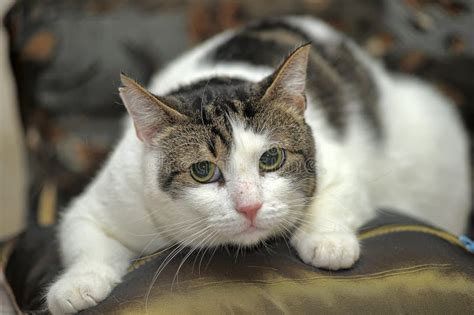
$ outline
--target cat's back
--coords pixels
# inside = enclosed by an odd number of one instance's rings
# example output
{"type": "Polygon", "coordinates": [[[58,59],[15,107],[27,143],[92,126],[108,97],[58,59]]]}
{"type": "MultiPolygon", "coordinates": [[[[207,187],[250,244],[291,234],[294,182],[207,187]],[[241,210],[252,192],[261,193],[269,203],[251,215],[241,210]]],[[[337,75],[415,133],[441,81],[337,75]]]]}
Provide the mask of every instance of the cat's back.
{"type": "MultiPolygon", "coordinates": [[[[280,64],[295,48],[309,42],[313,44],[312,50],[316,53],[329,52],[330,47],[340,43],[344,38],[343,36],[324,23],[316,19],[308,17],[283,17],[262,20],[252,23],[240,28],[223,32],[192,49],[171,63],[152,78],[150,89],[156,94],[165,94],[182,86],[204,79],[216,76],[232,76],[256,82],[274,71],[280,64]]],[[[334,62],[339,56],[333,56],[334,62]]]]}
{"type": "Polygon", "coordinates": [[[376,138],[381,132],[380,120],[377,111],[380,89],[377,83],[385,73],[373,60],[364,55],[352,41],[323,22],[310,17],[283,17],[257,21],[239,29],[227,31],[212,38],[179,58],[153,78],[150,88],[152,92],[161,95],[174,91],[185,85],[217,76],[229,76],[255,82],[272,73],[295,48],[307,43],[311,43],[311,50],[308,63],[307,90],[309,112],[315,112],[320,119],[309,119],[312,128],[324,130],[341,137],[347,133],[354,121],[354,116],[361,116],[364,123],[370,126],[370,131],[376,138]]]}

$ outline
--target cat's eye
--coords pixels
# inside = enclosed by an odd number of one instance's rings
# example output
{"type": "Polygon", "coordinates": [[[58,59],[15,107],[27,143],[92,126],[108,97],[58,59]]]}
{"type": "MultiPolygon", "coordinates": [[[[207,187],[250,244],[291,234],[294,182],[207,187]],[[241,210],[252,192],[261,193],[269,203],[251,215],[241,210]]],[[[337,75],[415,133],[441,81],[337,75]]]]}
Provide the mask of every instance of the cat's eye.
{"type": "Polygon", "coordinates": [[[190,170],[191,175],[194,180],[200,183],[211,183],[216,181],[221,178],[221,174],[219,168],[213,163],[209,161],[202,161],[197,163],[192,164],[190,170]]]}
{"type": "Polygon", "coordinates": [[[273,147],[262,154],[259,161],[259,166],[262,171],[269,172],[274,171],[278,169],[284,164],[285,160],[285,153],[284,149],[275,147],[273,147]]]}

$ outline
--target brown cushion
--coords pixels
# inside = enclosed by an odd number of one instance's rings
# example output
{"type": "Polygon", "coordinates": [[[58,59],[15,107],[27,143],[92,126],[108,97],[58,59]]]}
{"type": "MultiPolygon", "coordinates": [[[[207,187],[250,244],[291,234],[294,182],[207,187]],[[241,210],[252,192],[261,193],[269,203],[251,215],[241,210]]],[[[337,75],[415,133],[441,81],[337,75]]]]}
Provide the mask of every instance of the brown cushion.
{"type": "MultiPolygon", "coordinates": [[[[359,233],[363,248],[361,260],[350,270],[334,272],[321,270],[304,264],[283,240],[277,240],[265,247],[239,252],[232,248],[225,248],[192,254],[182,263],[188,251],[180,253],[166,264],[170,250],[137,260],[130,271],[104,302],[86,312],[164,313],[268,313],[283,312],[288,313],[327,312],[346,313],[351,312],[372,313],[384,311],[399,313],[430,313],[434,312],[467,313],[474,311],[474,256],[465,249],[455,236],[404,217],[386,212],[359,233]],[[161,272],[157,273],[162,265],[167,265],[161,272]]],[[[24,235],[11,259],[7,272],[21,308],[31,310],[40,307],[39,287],[49,282],[58,269],[53,256],[51,242],[44,241],[38,246],[31,245],[44,231],[36,231],[36,238],[24,235]],[[20,269],[22,265],[29,265],[30,269],[20,269]],[[25,248],[25,241],[31,241],[25,248]]]]}

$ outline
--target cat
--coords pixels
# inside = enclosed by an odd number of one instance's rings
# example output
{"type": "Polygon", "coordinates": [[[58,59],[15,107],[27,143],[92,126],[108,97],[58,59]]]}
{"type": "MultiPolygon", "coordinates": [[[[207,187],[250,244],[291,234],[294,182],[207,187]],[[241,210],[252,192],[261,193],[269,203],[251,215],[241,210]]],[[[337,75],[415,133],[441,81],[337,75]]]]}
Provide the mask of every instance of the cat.
{"type": "Polygon", "coordinates": [[[131,260],[177,243],[194,248],[229,244],[251,246],[271,237],[291,232],[290,241],[304,262],[313,266],[333,270],[349,268],[359,259],[360,247],[356,235],[357,229],[375,215],[378,208],[388,207],[456,233],[464,232],[470,207],[470,194],[468,142],[453,104],[427,84],[409,76],[390,74],[349,39],[317,19],[306,17],[286,17],[256,22],[236,30],[227,31],[211,39],[179,58],[154,77],[148,90],[126,76],[121,77],[120,96],[130,116],[123,137],[99,174],[78,198],[72,202],[61,218],[58,235],[64,271],[47,291],[47,306],[53,314],[76,312],[103,301],[125,273],[131,260]]]}

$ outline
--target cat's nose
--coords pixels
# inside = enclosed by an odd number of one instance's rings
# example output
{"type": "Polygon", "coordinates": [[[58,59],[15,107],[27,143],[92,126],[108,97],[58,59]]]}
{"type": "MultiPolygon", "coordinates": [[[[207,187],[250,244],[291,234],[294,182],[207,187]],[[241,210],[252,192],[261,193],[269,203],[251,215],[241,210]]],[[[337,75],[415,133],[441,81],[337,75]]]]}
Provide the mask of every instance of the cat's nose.
{"type": "Polygon", "coordinates": [[[244,215],[253,222],[257,214],[258,210],[262,207],[262,203],[258,202],[256,202],[256,203],[244,205],[240,205],[236,207],[237,212],[241,213],[244,215]]]}

